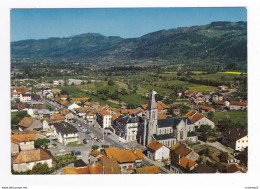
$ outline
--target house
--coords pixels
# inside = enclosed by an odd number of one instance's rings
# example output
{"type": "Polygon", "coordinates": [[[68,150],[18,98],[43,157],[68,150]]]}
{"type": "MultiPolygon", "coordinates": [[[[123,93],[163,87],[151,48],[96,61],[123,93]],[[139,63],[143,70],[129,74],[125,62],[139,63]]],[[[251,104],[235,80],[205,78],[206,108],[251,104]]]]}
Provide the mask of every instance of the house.
{"type": "Polygon", "coordinates": [[[105,128],[109,128],[111,125],[111,117],[112,117],[110,113],[108,111],[104,110],[100,111],[97,115],[97,121],[101,127],[105,128]]]}
{"type": "Polygon", "coordinates": [[[29,105],[25,103],[20,102],[18,103],[17,103],[13,106],[11,108],[11,112],[20,111],[26,110],[27,111],[29,107],[29,105]]]}
{"type": "Polygon", "coordinates": [[[47,167],[52,167],[52,162],[53,158],[50,152],[48,152],[42,149],[32,149],[34,150],[30,150],[22,151],[16,156],[12,159],[12,166],[14,170],[15,171],[20,172],[24,172],[28,170],[32,170],[32,169],[37,163],[41,163],[43,164],[45,163],[49,166],[47,167]]]}
{"type": "Polygon", "coordinates": [[[244,130],[237,128],[232,128],[222,133],[223,137],[222,138],[222,143],[230,147],[235,150],[242,151],[246,148],[248,147],[248,132],[244,130]]]}
{"type": "Polygon", "coordinates": [[[125,116],[121,116],[115,120],[113,124],[113,128],[114,128],[116,134],[123,138],[127,141],[136,141],[137,137],[138,129],[139,126],[144,123],[144,121],[142,117],[137,117],[139,116],[133,117],[125,116]]]}
{"type": "Polygon", "coordinates": [[[201,174],[210,173],[208,174],[213,173],[217,173],[217,169],[216,169],[205,164],[198,164],[192,171],[192,173],[197,173],[201,174]]]}
{"type": "Polygon", "coordinates": [[[206,106],[200,105],[199,108],[199,113],[207,113],[211,111],[211,112],[215,112],[214,108],[206,106]]]}
{"type": "Polygon", "coordinates": [[[174,116],[175,115],[179,115],[180,113],[180,109],[173,109],[174,116]]]}
{"type": "Polygon", "coordinates": [[[193,101],[196,105],[201,104],[205,102],[205,99],[204,98],[200,98],[196,99],[194,97],[193,101]]]}
{"type": "Polygon", "coordinates": [[[76,104],[84,102],[90,99],[88,98],[90,97],[86,97],[82,98],[71,98],[71,102],[78,103],[76,104]]]}
{"type": "Polygon", "coordinates": [[[181,90],[177,90],[176,92],[179,98],[180,97],[182,96],[182,91],[181,90]]]}
{"type": "Polygon", "coordinates": [[[102,168],[103,172],[103,174],[121,174],[121,171],[118,163],[116,158],[102,158],[101,161],[102,168]]]}
{"type": "Polygon", "coordinates": [[[60,98],[62,100],[67,100],[68,96],[66,95],[61,95],[60,98]]]}
{"type": "Polygon", "coordinates": [[[212,102],[216,100],[219,100],[220,101],[224,100],[224,95],[220,93],[212,93],[210,98],[210,102],[212,102]]]}
{"type": "Polygon", "coordinates": [[[88,166],[90,174],[102,174],[102,168],[101,164],[91,164],[88,166]]]}
{"type": "Polygon", "coordinates": [[[184,156],[189,159],[193,161],[195,161],[199,158],[199,154],[198,154],[193,150],[184,144],[178,143],[173,146],[172,146],[170,150],[171,150],[170,152],[172,161],[177,161],[179,157],[180,156],[184,156]]]}
{"type": "Polygon", "coordinates": [[[245,170],[237,164],[233,164],[226,166],[225,171],[227,173],[246,173],[246,170],[245,170]]]}
{"type": "Polygon", "coordinates": [[[63,173],[66,174],[90,174],[89,168],[87,167],[78,167],[80,168],[76,167],[69,167],[67,168],[63,168],[63,173]]]}
{"type": "Polygon", "coordinates": [[[85,118],[86,114],[88,109],[86,108],[81,107],[79,108],[75,108],[75,111],[78,117],[83,118],[85,118]]]}
{"type": "Polygon", "coordinates": [[[58,80],[54,80],[53,83],[53,85],[59,86],[59,81],[58,80]]]}
{"type": "Polygon", "coordinates": [[[91,164],[94,163],[98,163],[99,158],[103,156],[104,155],[100,152],[102,151],[96,150],[92,150],[89,155],[89,160],[91,164]]]}
{"type": "Polygon", "coordinates": [[[36,94],[32,94],[31,97],[31,104],[38,104],[42,103],[41,97],[40,96],[36,94]]]}
{"type": "Polygon", "coordinates": [[[170,170],[174,172],[175,174],[182,173],[188,173],[192,171],[198,164],[194,161],[191,160],[184,156],[179,156],[176,161],[172,162],[171,167],[170,165],[170,170]]]}
{"type": "Polygon", "coordinates": [[[161,143],[160,143],[155,140],[153,141],[147,145],[147,156],[152,159],[156,161],[158,160],[160,161],[164,160],[168,160],[169,158],[170,153],[170,149],[166,147],[161,143]]]}
{"type": "Polygon", "coordinates": [[[222,85],[223,86],[218,86],[217,89],[223,91],[228,90],[230,88],[228,86],[222,85]]]}
{"type": "Polygon", "coordinates": [[[73,79],[69,79],[68,81],[68,85],[82,85],[80,84],[84,81],[83,80],[73,79]]]}
{"type": "Polygon", "coordinates": [[[161,172],[160,168],[156,165],[154,166],[147,166],[140,168],[136,168],[135,170],[137,174],[160,174],[161,172]]]}
{"type": "Polygon", "coordinates": [[[192,110],[190,111],[186,114],[183,116],[188,117],[194,122],[196,128],[200,128],[201,125],[208,125],[212,127],[210,128],[214,128],[215,126],[214,122],[210,120],[202,114],[197,112],[198,111],[192,110]]]}
{"type": "Polygon", "coordinates": [[[230,101],[229,108],[229,110],[247,110],[248,103],[246,102],[232,101],[230,101]]]}
{"type": "Polygon", "coordinates": [[[88,123],[90,124],[94,124],[96,117],[94,113],[92,112],[94,111],[89,111],[86,113],[86,117],[85,117],[88,123]]]}
{"type": "Polygon", "coordinates": [[[184,92],[184,96],[187,98],[196,98],[200,96],[201,96],[203,95],[199,92],[191,90],[187,90],[184,92]]]}
{"type": "Polygon", "coordinates": [[[117,161],[119,165],[121,171],[132,170],[136,167],[140,166],[142,165],[142,161],[144,158],[144,156],[141,150],[140,149],[130,150],[118,150],[115,148],[105,148],[105,153],[108,158],[115,158],[117,161]]]}
{"type": "Polygon", "coordinates": [[[54,123],[54,134],[56,138],[57,138],[59,142],[65,145],[66,145],[70,142],[78,142],[79,140],[78,130],[73,126],[70,124],[66,122],[62,122],[60,123],[54,123]]]}
{"type": "Polygon", "coordinates": [[[20,102],[28,103],[31,102],[32,98],[32,95],[29,93],[24,93],[20,94],[20,102]]]}
{"type": "MultiPolygon", "coordinates": [[[[157,110],[158,108],[158,113],[166,113],[168,111],[169,107],[162,102],[161,101],[157,101],[159,102],[156,102],[157,110]]],[[[140,109],[146,111],[148,106],[148,104],[142,104],[144,105],[140,105],[139,108],[140,109]]]]}
{"type": "Polygon", "coordinates": [[[12,99],[16,100],[19,99],[20,99],[20,95],[23,93],[27,92],[29,90],[27,88],[15,87],[14,87],[12,91],[12,99]]]}
{"type": "Polygon", "coordinates": [[[42,125],[41,121],[36,119],[37,118],[28,117],[24,117],[17,125],[19,126],[19,130],[23,131],[24,130],[42,129],[42,125]]]}
{"type": "Polygon", "coordinates": [[[36,139],[34,134],[16,134],[18,133],[11,135],[11,152],[12,154],[16,154],[20,152],[18,151],[25,150],[30,150],[34,149],[34,142],[36,139]]]}
{"type": "Polygon", "coordinates": [[[54,93],[50,92],[45,94],[47,95],[45,97],[48,99],[53,99],[55,97],[54,93]]]}
{"type": "MultiPolygon", "coordinates": [[[[73,110],[77,108],[80,108],[80,106],[73,102],[65,105],[64,103],[64,106],[68,106],[66,107],[70,110],[73,110]]],[[[63,104],[62,103],[62,105],[63,105],[63,104]]]]}
{"type": "Polygon", "coordinates": [[[42,109],[44,110],[38,110],[37,114],[38,112],[38,118],[41,119],[45,118],[50,117],[50,111],[46,109],[42,109]]]}

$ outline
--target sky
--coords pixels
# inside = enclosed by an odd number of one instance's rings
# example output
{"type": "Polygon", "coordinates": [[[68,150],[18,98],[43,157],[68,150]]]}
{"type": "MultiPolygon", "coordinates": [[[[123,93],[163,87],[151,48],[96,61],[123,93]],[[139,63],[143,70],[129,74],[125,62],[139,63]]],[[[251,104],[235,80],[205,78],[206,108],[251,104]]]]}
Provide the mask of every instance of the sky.
{"type": "Polygon", "coordinates": [[[95,9],[91,8],[87,9],[12,9],[10,14],[11,16],[11,41],[16,41],[30,39],[45,39],[51,37],[66,37],[86,33],[99,33],[105,36],[119,36],[125,38],[132,38],[139,37],[148,33],[164,29],[170,29],[180,27],[185,27],[208,24],[214,21],[229,21],[233,22],[242,21],[247,21],[247,9],[240,7],[233,8],[228,8],[117,8],[95,9]]]}

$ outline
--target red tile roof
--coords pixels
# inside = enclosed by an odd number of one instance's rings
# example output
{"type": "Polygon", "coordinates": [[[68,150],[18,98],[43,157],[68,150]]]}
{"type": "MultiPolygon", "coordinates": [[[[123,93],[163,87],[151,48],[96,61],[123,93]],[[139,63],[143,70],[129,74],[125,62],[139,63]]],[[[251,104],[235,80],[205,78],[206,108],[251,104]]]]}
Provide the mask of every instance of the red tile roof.
{"type": "Polygon", "coordinates": [[[244,106],[247,106],[249,104],[246,102],[232,101],[230,101],[230,105],[244,106]]]}
{"type": "Polygon", "coordinates": [[[157,166],[145,166],[147,167],[137,168],[136,169],[137,174],[156,174],[161,173],[161,171],[159,167],[157,166]]]}
{"type": "Polygon", "coordinates": [[[105,115],[110,115],[110,113],[108,111],[104,110],[100,112],[100,114],[103,118],[105,115]]]}
{"type": "Polygon", "coordinates": [[[201,105],[200,104],[199,109],[207,110],[211,111],[210,110],[214,108],[210,107],[201,105]]]}
{"type": "Polygon", "coordinates": [[[17,144],[19,144],[19,142],[33,141],[37,140],[36,139],[34,134],[17,134],[17,133],[11,136],[11,142],[17,144]]]}
{"type": "Polygon", "coordinates": [[[163,146],[163,144],[158,142],[155,140],[153,141],[146,146],[154,151],[157,151],[159,149],[163,146]]]}
{"type": "Polygon", "coordinates": [[[91,174],[102,174],[102,168],[101,164],[93,164],[88,166],[90,173],[91,174]]]}
{"type": "Polygon", "coordinates": [[[30,162],[40,161],[43,160],[52,159],[52,156],[44,150],[42,149],[36,149],[34,150],[30,150],[22,151],[13,159],[12,163],[14,164],[30,162]]]}
{"type": "Polygon", "coordinates": [[[65,174],[90,174],[89,168],[87,167],[79,168],[74,167],[70,168],[63,168],[64,175],[65,174]]]}
{"type": "Polygon", "coordinates": [[[189,169],[195,165],[197,165],[197,163],[189,159],[184,156],[180,158],[180,162],[177,162],[177,164],[186,169],[189,169]]]}
{"type": "Polygon", "coordinates": [[[28,128],[29,127],[36,121],[36,118],[29,117],[25,117],[17,124],[20,126],[28,128]]]}

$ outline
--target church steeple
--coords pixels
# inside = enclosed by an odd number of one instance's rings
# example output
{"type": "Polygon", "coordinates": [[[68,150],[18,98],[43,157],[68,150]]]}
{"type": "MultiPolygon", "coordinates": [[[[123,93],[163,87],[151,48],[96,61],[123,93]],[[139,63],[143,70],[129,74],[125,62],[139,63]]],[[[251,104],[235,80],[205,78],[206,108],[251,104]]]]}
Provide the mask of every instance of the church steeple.
{"type": "Polygon", "coordinates": [[[158,114],[157,107],[155,97],[156,91],[153,90],[149,92],[150,97],[149,102],[146,111],[146,120],[144,136],[145,142],[143,143],[148,144],[153,141],[153,135],[156,134],[157,128],[157,122],[158,124],[157,117],[157,112],[158,114]]]}
{"type": "Polygon", "coordinates": [[[157,94],[157,92],[153,90],[151,90],[149,94],[150,98],[147,108],[149,110],[157,109],[156,101],[155,98],[155,94],[157,94]]]}

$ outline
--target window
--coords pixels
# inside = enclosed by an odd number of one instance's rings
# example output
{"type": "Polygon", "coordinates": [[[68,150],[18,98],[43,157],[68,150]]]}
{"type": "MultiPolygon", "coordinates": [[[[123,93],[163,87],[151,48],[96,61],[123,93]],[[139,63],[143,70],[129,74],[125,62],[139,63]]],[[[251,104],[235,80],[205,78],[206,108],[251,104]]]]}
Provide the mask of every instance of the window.
{"type": "Polygon", "coordinates": [[[237,142],[240,143],[240,141],[237,142]]]}
{"type": "Polygon", "coordinates": [[[242,143],[244,143],[244,140],[242,140],[242,143]]]}
{"type": "Polygon", "coordinates": [[[248,142],[248,140],[245,141],[248,142]]]}

